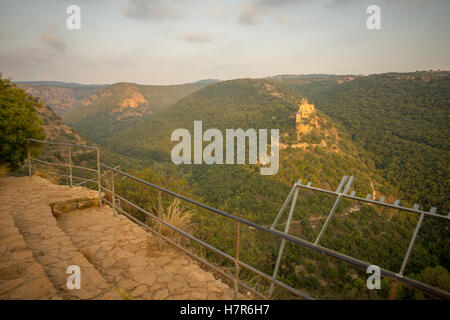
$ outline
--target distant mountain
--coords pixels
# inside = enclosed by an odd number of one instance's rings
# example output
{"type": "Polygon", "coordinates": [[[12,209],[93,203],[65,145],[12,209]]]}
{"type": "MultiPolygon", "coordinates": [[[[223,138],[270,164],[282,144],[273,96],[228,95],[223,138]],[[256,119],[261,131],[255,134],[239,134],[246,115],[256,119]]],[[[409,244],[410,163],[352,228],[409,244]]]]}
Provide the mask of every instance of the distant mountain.
{"type": "Polygon", "coordinates": [[[82,84],[70,82],[70,83],[66,82],[56,81],[15,81],[14,83],[21,85],[39,86],[37,85],[46,86],[60,87],[71,88],[83,88],[87,87],[96,88],[100,88],[108,86],[110,84],[82,84]]]}
{"type": "Polygon", "coordinates": [[[271,76],[265,78],[265,79],[276,80],[293,80],[297,81],[302,80],[311,82],[314,81],[333,80],[337,81],[342,80],[354,79],[360,76],[352,75],[344,75],[324,74],[283,74],[279,75],[271,76]]]}
{"type": "Polygon", "coordinates": [[[23,89],[28,93],[38,98],[55,111],[60,116],[69,111],[100,89],[107,85],[83,85],[72,83],[68,83],[52,81],[30,81],[28,82],[16,82],[17,86],[23,89]]]}
{"type": "Polygon", "coordinates": [[[199,80],[192,83],[196,84],[210,84],[219,82],[222,80],[214,79],[202,79],[204,80],[199,80]]]}
{"type": "Polygon", "coordinates": [[[119,132],[125,128],[136,123],[144,117],[158,110],[164,109],[186,96],[210,84],[208,81],[204,83],[197,83],[177,85],[160,86],[152,85],[140,85],[132,83],[118,83],[104,88],[100,90],[86,99],[76,107],[63,115],[63,119],[69,124],[87,135],[88,137],[97,142],[101,142],[106,138],[119,132]]]}

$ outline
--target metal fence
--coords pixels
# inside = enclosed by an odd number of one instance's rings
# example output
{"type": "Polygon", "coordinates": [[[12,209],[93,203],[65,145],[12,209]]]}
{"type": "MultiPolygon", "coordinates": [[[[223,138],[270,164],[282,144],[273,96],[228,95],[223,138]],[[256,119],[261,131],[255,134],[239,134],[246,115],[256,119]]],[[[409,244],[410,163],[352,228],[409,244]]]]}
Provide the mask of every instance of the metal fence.
{"type": "Polygon", "coordinates": [[[71,187],[74,185],[73,180],[80,180],[85,183],[88,182],[97,182],[99,194],[99,199],[100,205],[102,204],[101,187],[101,178],[100,159],[100,155],[99,148],[94,146],[82,145],[73,144],[39,140],[30,138],[28,140],[28,167],[30,177],[32,172],[32,161],[43,164],[53,166],[65,167],[69,169],[69,173],[68,175],[52,172],[46,170],[40,169],[38,170],[47,173],[45,174],[55,175],[60,177],[67,178],[71,187]],[[68,163],[53,163],[35,158],[31,156],[31,149],[30,142],[32,142],[50,145],[67,147],[68,155],[68,163]],[[72,164],[72,149],[74,147],[86,149],[95,150],[96,152],[97,167],[94,169],[80,166],[72,164]],[[87,171],[97,173],[97,179],[89,179],[73,175],[73,168],[87,171]]]}
{"type": "MultiPolygon", "coordinates": [[[[29,139],[28,148],[28,159],[29,175],[32,175],[32,162],[43,163],[47,165],[64,166],[69,168],[69,175],[58,175],[68,178],[71,186],[73,179],[92,181],[92,179],[72,176],[72,168],[74,168],[96,172],[100,206],[104,202],[111,206],[115,213],[119,212],[165,241],[171,244],[233,282],[234,284],[235,298],[237,298],[240,287],[251,292],[259,298],[267,299],[271,297],[275,285],[303,299],[314,300],[310,295],[276,279],[286,241],[344,262],[350,265],[366,270],[373,264],[341,253],[318,244],[324,233],[341,199],[345,198],[415,213],[420,214],[419,220],[411,240],[400,271],[397,273],[380,267],[381,276],[394,281],[392,288],[396,289],[398,283],[416,289],[433,296],[444,299],[450,299],[450,293],[403,275],[404,270],[424,217],[426,215],[450,220],[450,216],[436,215],[436,208],[432,208],[429,212],[419,210],[417,203],[413,208],[402,207],[398,199],[392,204],[385,203],[383,198],[377,201],[371,199],[370,194],[363,198],[355,196],[355,191],[347,195],[353,180],[351,176],[345,188],[341,191],[348,177],[344,176],[337,190],[333,191],[312,187],[310,182],[306,184],[302,184],[301,180],[295,183],[271,227],[267,228],[263,226],[212,207],[139,178],[100,162],[100,156],[98,147],[58,143],[33,139],[29,139]],[[161,219],[157,216],[116,193],[113,178],[117,175],[131,179],[143,185],[180,199],[235,222],[235,244],[234,257],[228,254],[161,219]],[[289,226],[294,210],[300,188],[308,189],[313,191],[335,195],[337,198],[315,242],[311,242],[288,234],[289,226]],[[256,229],[281,240],[281,244],[273,275],[269,275],[240,260],[240,224],[256,229]],[[217,254],[234,263],[234,274],[229,273],[164,235],[161,231],[162,224],[217,254]],[[46,144],[68,146],[69,162],[65,164],[56,164],[31,157],[30,148],[30,141],[46,144]],[[73,166],[71,155],[72,147],[95,149],[97,153],[97,168],[93,169],[80,166],[73,166]],[[248,285],[239,278],[240,268],[243,268],[261,277],[271,283],[268,297],[248,285]],[[136,218],[116,203],[118,199],[157,222],[158,231],[136,218]],[[291,200],[292,202],[284,232],[277,231],[275,227],[291,200]],[[111,184],[110,189],[103,185],[101,178],[109,173],[111,184]],[[102,191],[108,192],[111,196],[111,202],[102,196],[102,191]],[[103,167],[105,173],[100,173],[103,167]]],[[[391,292],[391,298],[395,298],[395,292],[391,292]]]]}

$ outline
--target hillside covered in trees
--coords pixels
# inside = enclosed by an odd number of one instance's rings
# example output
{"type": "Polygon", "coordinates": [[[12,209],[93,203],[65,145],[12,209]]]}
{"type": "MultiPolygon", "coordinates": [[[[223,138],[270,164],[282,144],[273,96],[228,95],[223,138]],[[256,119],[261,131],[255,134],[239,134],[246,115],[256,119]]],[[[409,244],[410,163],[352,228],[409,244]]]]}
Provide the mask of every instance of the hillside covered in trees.
{"type": "Polygon", "coordinates": [[[49,107],[59,116],[61,116],[83,102],[85,99],[94,94],[100,89],[105,87],[108,85],[85,85],[74,83],[68,83],[53,81],[24,81],[20,82],[16,82],[17,86],[25,90],[29,94],[40,99],[42,101],[49,107]]]}
{"type": "Polygon", "coordinates": [[[63,114],[63,118],[66,123],[86,134],[94,141],[98,143],[103,142],[105,138],[118,133],[127,127],[135,124],[144,117],[154,112],[165,108],[173,104],[180,99],[210,84],[210,82],[202,82],[198,83],[164,86],[140,85],[132,83],[118,83],[104,88],[91,95],[69,111],[63,114]]]}
{"type": "Polygon", "coordinates": [[[450,72],[417,72],[415,73],[392,73],[359,77],[352,81],[342,83],[326,81],[321,82],[287,81],[279,81],[278,84],[294,95],[310,97],[317,107],[331,117],[341,122],[351,135],[352,139],[374,162],[375,166],[385,178],[400,189],[403,199],[415,201],[428,207],[436,205],[444,215],[450,210],[450,98],[450,72]]]}

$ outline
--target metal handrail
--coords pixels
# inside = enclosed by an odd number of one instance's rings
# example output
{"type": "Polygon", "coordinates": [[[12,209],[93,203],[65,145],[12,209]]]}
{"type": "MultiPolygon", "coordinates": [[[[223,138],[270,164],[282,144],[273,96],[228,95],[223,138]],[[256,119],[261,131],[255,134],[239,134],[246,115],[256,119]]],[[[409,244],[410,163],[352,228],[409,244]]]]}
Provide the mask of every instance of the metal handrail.
{"type": "MultiPolygon", "coordinates": [[[[102,187],[102,189],[114,195],[121,200],[138,210],[154,219],[158,222],[163,224],[168,227],[176,231],[190,239],[195,241],[205,247],[231,261],[235,261],[235,258],[228,254],[199,239],[180,229],[163,220],[139,206],[124,198],[119,195],[108,188],[102,187]]],[[[278,280],[273,278],[266,274],[239,260],[238,263],[241,266],[259,275],[283,288],[294,294],[304,298],[308,300],[312,300],[314,299],[307,294],[289,286],[278,280]]],[[[203,263],[208,263],[207,261],[197,256],[195,257],[203,263]]],[[[114,208],[124,212],[124,210],[114,204],[114,208]]],[[[171,242],[172,244],[179,248],[186,249],[175,243],[171,242]]],[[[267,298],[260,293],[257,294],[261,297],[267,298]]],[[[109,204],[113,204],[105,199],[103,200],[109,204]]],[[[242,285],[243,284],[240,280],[236,280],[242,285]]]]}
{"type": "Polygon", "coordinates": [[[83,145],[73,144],[56,142],[44,140],[40,140],[31,138],[28,138],[28,141],[30,141],[47,144],[56,145],[67,146],[84,148],[89,149],[97,149],[99,148],[95,146],[83,145]]]}
{"type": "MultiPolygon", "coordinates": [[[[97,170],[80,166],[75,168],[97,172],[97,178],[100,207],[103,201],[109,204],[114,210],[118,210],[134,221],[160,237],[223,275],[235,281],[235,297],[237,297],[238,284],[244,288],[263,298],[268,298],[239,280],[239,270],[240,266],[260,276],[270,282],[292,293],[305,299],[314,299],[309,295],[296,289],[276,279],[276,273],[271,276],[239,260],[239,244],[240,232],[239,225],[243,224],[258,230],[265,232],[282,240],[296,244],[366,270],[371,264],[325,247],[315,243],[290,235],[286,232],[280,232],[274,228],[290,199],[298,188],[304,188],[326,193],[332,194],[351,199],[385,206],[406,211],[420,213],[422,218],[419,222],[418,228],[424,215],[430,215],[448,219],[449,217],[435,214],[436,209],[432,208],[429,213],[418,209],[417,204],[412,208],[400,207],[398,201],[391,205],[381,201],[373,201],[369,197],[363,198],[354,196],[354,191],[351,195],[347,195],[351,182],[346,187],[344,192],[340,192],[344,179],[336,192],[313,187],[311,187],[311,182],[304,186],[300,181],[296,183],[270,229],[194,200],[129,174],[100,162],[99,151],[98,147],[85,146],[51,142],[33,139],[28,139],[39,143],[69,146],[69,156],[70,180],[72,185],[72,178],[87,179],[73,176],[70,168],[74,167],[71,162],[71,147],[76,146],[97,150],[97,170]],[[101,166],[114,175],[118,174],[195,205],[216,214],[223,216],[236,222],[236,241],[235,258],[184,231],[166,222],[144,209],[115,193],[113,185],[112,191],[101,184],[101,166]],[[207,248],[235,263],[236,272],[234,276],[223,271],[209,262],[199,257],[185,248],[163,235],[161,231],[157,231],[133,217],[119,206],[115,204],[114,198],[117,198],[156,220],[159,225],[163,224],[207,248]],[[113,198],[113,203],[102,197],[102,190],[109,192],[113,198]]],[[[403,275],[404,265],[400,274],[380,267],[380,275],[442,299],[450,299],[450,293],[410,278],[403,275]]],[[[39,160],[30,157],[30,147],[28,143],[28,157],[29,173],[31,177],[31,161],[39,160]]],[[[412,241],[408,250],[408,255],[414,242],[412,241]]],[[[44,161],[50,165],[60,165],[52,163],[44,161]]]]}
{"type": "MultiPolygon", "coordinates": [[[[191,199],[151,183],[111,167],[105,164],[101,163],[101,166],[108,170],[115,172],[141,183],[178,198],[181,199],[212,212],[267,233],[268,233],[278,238],[286,240],[301,246],[329,256],[365,270],[373,264],[341,253],[333,250],[293,236],[274,229],[269,229],[247,220],[230,214],[228,213],[191,199]]],[[[437,288],[405,276],[383,268],[380,269],[381,276],[394,280],[413,288],[417,289],[434,296],[445,299],[450,299],[450,293],[444,290],[437,288]]],[[[268,280],[272,282],[273,277],[266,275],[268,280]]]]}
{"type": "Polygon", "coordinates": [[[359,197],[352,194],[348,194],[345,192],[342,193],[334,191],[313,187],[310,185],[306,185],[302,184],[300,179],[300,181],[296,183],[296,186],[314,191],[318,191],[318,192],[331,194],[345,198],[358,201],[387,207],[404,211],[427,215],[431,216],[445,219],[450,220],[450,215],[441,215],[435,213],[436,208],[432,207],[430,211],[426,211],[420,210],[414,207],[412,208],[401,206],[399,205],[400,201],[398,200],[392,204],[383,202],[385,200],[374,200],[366,198],[359,197]]]}
{"type": "Polygon", "coordinates": [[[73,187],[73,179],[83,180],[84,182],[88,182],[92,180],[92,179],[83,178],[83,177],[74,176],[72,171],[73,168],[97,173],[97,181],[99,196],[99,202],[101,207],[102,202],[101,187],[101,176],[100,159],[100,155],[99,148],[93,146],[73,144],[56,142],[28,138],[27,144],[28,148],[28,164],[29,174],[31,178],[32,172],[32,161],[42,163],[48,165],[65,167],[69,168],[69,175],[62,174],[49,172],[45,170],[37,169],[48,174],[64,177],[68,179],[70,187],[73,187]],[[54,145],[64,146],[68,147],[68,163],[51,163],[47,161],[42,160],[31,157],[31,149],[30,142],[34,142],[38,143],[54,145]],[[95,150],[96,152],[97,168],[95,169],[85,167],[81,166],[73,165],[72,160],[72,148],[74,147],[95,150]]]}

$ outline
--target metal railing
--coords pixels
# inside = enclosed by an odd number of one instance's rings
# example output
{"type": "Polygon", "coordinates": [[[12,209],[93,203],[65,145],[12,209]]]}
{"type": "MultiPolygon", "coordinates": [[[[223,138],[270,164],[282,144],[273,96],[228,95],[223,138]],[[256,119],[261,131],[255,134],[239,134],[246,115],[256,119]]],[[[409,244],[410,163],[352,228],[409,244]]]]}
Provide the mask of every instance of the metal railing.
{"type": "Polygon", "coordinates": [[[276,234],[277,232],[273,232],[254,223],[209,206],[186,197],[141,179],[102,163],[101,167],[150,187],[190,203],[214,213],[230,218],[236,222],[236,234],[235,255],[234,257],[218,249],[188,233],[176,227],[161,219],[157,216],[119,195],[112,190],[102,186],[102,190],[108,192],[115,198],[117,198],[158,222],[192,240],[219,255],[229,260],[235,264],[235,274],[234,276],[225,272],[204,259],[196,255],[172,240],[164,236],[158,231],[139,221],[124,210],[111,202],[104,200],[107,203],[112,206],[114,210],[117,210],[168,242],[200,261],[231,280],[235,283],[235,297],[237,294],[239,285],[257,295],[258,297],[266,299],[267,297],[250,287],[239,279],[239,268],[242,267],[256,274],[293,294],[308,300],[313,300],[311,296],[288,285],[272,277],[240,260],[239,261],[240,241],[240,224],[244,224],[259,229],[263,229],[268,232],[276,234]]]}
{"type": "Polygon", "coordinates": [[[99,148],[93,146],[72,144],[47,141],[29,138],[28,141],[28,163],[29,175],[32,176],[32,161],[47,165],[54,166],[65,167],[69,169],[69,175],[66,175],[41,169],[37,169],[47,174],[68,178],[70,187],[74,186],[73,181],[74,179],[83,181],[81,183],[95,182],[95,179],[89,179],[73,175],[73,168],[78,169],[96,173],[98,178],[96,178],[98,187],[100,205],[102,204],[101,187],[101,178],[100,159],[100,155],[99,148]],[[52,145],[68,147],[68,163],[53,163],[35,158],[31,157],[31,149],[30,142],[52,145]],[[94,150],[96,151],[97,168],[94,169],[76,165],[72,164],[72,147],[94,150]]]}
{"type": "MultiPolygon", "coordinates": [[[[373,199],[371,194],[367,194],[365,198],[355,196],[355,190],[348,194],[354,179],[352,175],[348,180],[348,176],[344,176],[341,181],[336,191],[332,191],[311,186],[311,181],[303,185],[301,179],[294,185],[289,194],[282,207],[271,226],[271,230],[274,230],[289,202],[292,198],[291,206],[284,231],[285,235],[288,233],[293,213],[297,200],[299,189],[301,188],[322,193],[333,195],[337,197],[316,239],[312,245],[319,247],[319,243],[323,236],[340,202],[344,198],[361,202],[403,211],[415,213],[420,215],[412,237],[405,255],[399,272],[397,273],[381,268],[381,275],[395,281],[390,294],[391,298],[395,298],[397,293],[397,286],[399,282],[411,287],[441,298],[450,299],[450,293],[440,289],[430,286],[418,281],[404,276],[404,272],[421,226],[425,215],[450,221],[450,213],[447,215],[442,215],[436,214],[437,208],[433,207],[428,211],[419,210],[419,204],[414,204],[412,208],[400,206],[400,200],[395,200],[393,204],[385,203],[385,198],[381,197],[378,201],[373,199]],[[344,190],[342,190],[345,184],[344,190]]],[[[335,257],[351,264],[366,268],[371,264],[348,257],[343,259],[338,254],[335,257]]],[[[273,277],[277,275],[285,244],[286,239],[283,239],[280,248],[274,270],[273,277]]],[[[269,291],[271,295],[273,291],[273,285],[272,284],[269,291]]]]}
{"type": "MultiPolygon", "coordinates": [[[[413,208],[401,207],[398,200],[392,204],[384,203],[384,197],[378,201],[370,199],[369,195],[365,198],[355,197],[355,191],[347,195],[354,177],[349,180],[343,192],[341,190],[347,178],[345,175],[337,190],[333,191],[312,187],[310,182],[305,185],[299,180],[293,187],[271,227],[267,228],[255,223],[207,205],[149,182],[107,165],[100,162],[99,149],[95,147],[57,143],[31,139],[29,140],[35,142],[60,145],[72,147],[83,147],[97,150],[97,166],[96,170],[79,166],[76,168],[96,171],[98,176],[98,186],[100,207],[103,201],[111,206],[115,213],[118,211],[157,236],[161,239],[171,244],[233,282],[234,284],[235,298],[238,298],[239,286],[264,299],[270,298],[274,285],[284,289],[289,292],[304,299],[313,300],[310,295],[276,279],[278,269],[286,241],[305,248],[318,252],[356,267],[366,270],[372,264],[319,245],[320,240],[328,225],[341,199],[346,198],[405,211],[419,213],[420,217],[399,274],[380,267],[381,276],[394,281],[394,288],[399,283],[439,298],[450,299],[450,293],[446,291],[402,275],[424,216],[428,215],[450,220],[450,216],[444,216],[436,214],[436,209],[432,208],[429,212],[419,210],[416,204],[413,208]],[[234,257],[220,250],[200,239],[163,220],[157,216],[116,193],[114,185],[114,175],[119,175],[133,180],[139,183],[192,204],[213,213],[231,220],[235,222],[235,244],[234,257]],[[314,243],[288,234],[290,221],[292,217],[300,188],[336,195],[338,197],[330,212],[324,225],[318,237],[314,243]],[[282,241],[273,275],[269,275],[240,260],[240,228],[241,224],[266,233],[282,241]],[[234,263],[235,269],[234,275],[227,272],[184,247],[161,232],[161,224],[177,232],[191,240],[234,263]],[[239,273],[241,267],[269,281],[271,285],[268,297],[248,285],[239,278],[239,273]],[[116,203],[116,199],[123,202],[154,220],[158,223],[159,228],[156,230],[133,216],[116,203]],[[293,199],[284,233],[274,228],[291,200],[293,199]],[[111,176],[111,189],[102,185],[101,179],[108,171],[111,176]],[[111,194],[112,202],[102,197],[102,190],[111,194]],[[105,174],[101,175],[101,167],[106,170],[105,174]]],[[[29,172],[31,176],[32,161],[41,161],[30,156],[30,147],[28,147],[28,158],[29,172]]],[[[70,162],[64,166],[74,167],[70,162]]],[[[48,162],[45,163],[51,165],[62,165],[48,162]]]]}

